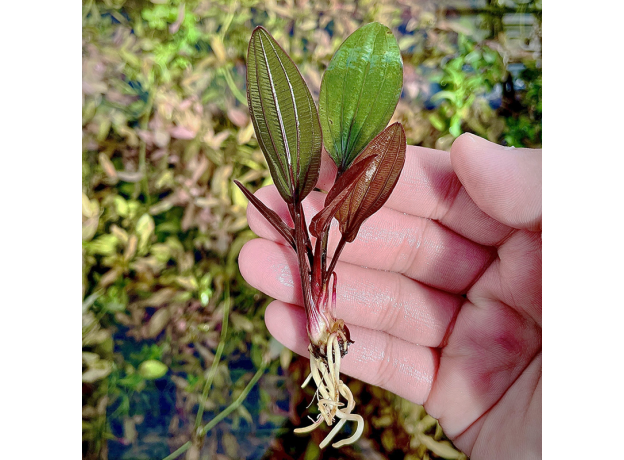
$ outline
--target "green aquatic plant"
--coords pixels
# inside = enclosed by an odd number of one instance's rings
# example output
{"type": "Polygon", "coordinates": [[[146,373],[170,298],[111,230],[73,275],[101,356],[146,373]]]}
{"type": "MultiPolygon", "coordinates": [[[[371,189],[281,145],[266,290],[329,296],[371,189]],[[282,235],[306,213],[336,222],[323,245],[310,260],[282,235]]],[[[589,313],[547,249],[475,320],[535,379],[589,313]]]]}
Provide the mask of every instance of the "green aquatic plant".
{"type": "Polygon", "coordinates": [[[386,127],[398,102],[402,90],[403,70],[399,47],[390,29],[378,23],[371,23],[359,29],[346,39],[333,57],[322,79],[318,112],[311,94],[295,64],[265,28],[259,26],[253,31],[249,44],[247,60],[247,97],[249,109],[258,142],[268,164],[275,186],[285,203],[294,224],[292,228],[241,184],[235,181],[247,198],[281,235],[297,254],[307,324],[311,371],[302,386],[314,380],[320,413],[310,426],[296,429],[297,434],[312,431],[324,421],[334,427],[321,444],[322,449],[333,439],[347,420],[357,422],[357,428],[352,436],[332,445],[338,447],[355,442],[363,433],[364,423],[362,416],[352,413],[355,403],[352,393],[340,378],[340,364],[352,343],[348,326],[336,316],[336,296],[337,278],[334,267],[346,243],[354,240],[363,222],[383,206],[396,184],[404,164],[406,148],[405,132],[399,122],[386,127]],[[338,169],[336,181],[326,197],[324,207],[311,221],[308,232],[302,202],[314,189],[319,177],[323,144],[338,169]],[[327,259],[329,232],[334,217],[338,222],[341,236],[331,261],[327,259]]]}

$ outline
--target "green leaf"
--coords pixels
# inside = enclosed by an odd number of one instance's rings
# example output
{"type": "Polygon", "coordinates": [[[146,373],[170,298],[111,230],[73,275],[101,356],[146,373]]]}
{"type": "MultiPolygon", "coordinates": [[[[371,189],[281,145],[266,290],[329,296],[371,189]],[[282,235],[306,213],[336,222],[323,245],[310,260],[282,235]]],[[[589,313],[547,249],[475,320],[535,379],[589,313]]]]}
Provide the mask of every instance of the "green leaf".
{"type": "Polygon", "coordinates": [[[357,156],[378,133],[384,129],[391,118],[400,97],[403,81],[403,66],[399,47],[390,29],[380,23],[371,23],[359,29],[349,36],[334,55],[322,79],[319,101],[319,108],[325,148],[338,167],[339,174],[346,170],[357,156]]]}
{"type": "Polygon", "coordinates": [[[158,379],[162,377],[167,373],[168,369],[166,365],[161,362],[157,360],[148,360],[141,363],[138,370],[139,375],[144,378],[149,380],[158,379]]]}
{"type": "Polygon", "coordinates": [[[115,235],[109,234],[104,234],[86,244],[85,245],[89,253],[92,254],[108,256],[112,255],[116,253],[116,248],[119,241],[115,235]]]}
{"type": "Polygon", "coordinates": [[[446,124],[444,120],[436,113],[431,113],[429,116],[429,120],[433,127],[439,131],[444,131],[446,127],[446,124]]]}
{"type": "Polygon", "coordinates": [[[460,115],[458,114],[454,114],[456,115],[453,115],[450,122],[449,133],[453,135],[454,137],[458,137],[462,132],[461,130],[461,126],[462,120],[460,115]]]}
{"type": "Polygon", "coordinates": [[[282,198],[288,203],[293,203],[303,200],[313,189],[318,179],[322,145],[322,136],[317,110],[309,90],[293,61],[266,30],[260,26],[254,29],[249,44],[247,62],[247,96],[250,113],[258,142],[265,156],[274,182],[282,198]]]}
{"type": "Polygon", "coordinates": [[[440,91],[436,93],[430,98],[431,102],[436,102],[444,99],[448,100],[455,105],[457,97],[456,93],[452,92],[453,91],[443,90],[445,91],[440,91]]]}
{"type": "MultiPolygon", "coordinates": [[[[352,242],[355,238],[362,223],[384,205],[397,183],[405,161],[406,141],[404,130],[400,123],[394,123],[379,134],[366,148],[363,152],[354,162],[351,168],[355,168],[361,162],[369,161],[369,157],[375,157],[368,167],[365,173],[359,176],[350,194],[343,202],[336,212],[335,217],[340,223],[340,230],[347,242],[352,242]]],[[[326,197],[325,206],[332,202],[340,192],[339,181],[337,181],[326,197]]]]}
{"type": "Polygon", "coordinates": [[[155,225],[153,219],[147,212],[141,216],[136,225],[135,232],[139,238],[139,254],[143,254],[146,250],[148,245],[150,236],[154,233],[155,225]]]}

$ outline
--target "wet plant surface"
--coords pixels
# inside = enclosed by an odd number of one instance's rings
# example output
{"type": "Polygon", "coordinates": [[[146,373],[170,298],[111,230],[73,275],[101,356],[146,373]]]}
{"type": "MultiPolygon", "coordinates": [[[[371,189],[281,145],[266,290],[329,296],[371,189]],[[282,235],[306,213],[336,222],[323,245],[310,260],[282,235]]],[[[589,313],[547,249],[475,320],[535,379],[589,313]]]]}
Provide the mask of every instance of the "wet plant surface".
{"type": "MultiPolygon", "coordinates": [[[[360,26],[375,21],[388,26],[396,38],[403,61],[403,90],[391,122],[402,122],[407,144],[447,149],[460,132],[470,132],[507,145],[534,147],[541,145],[541,4],[532,2],[503,7],[493,3],[433,2],[414,6],[409,2],[312,2],[293,3],[173,1],[166,4],[120,1],[83,1],[83,457],[90,459],[163,459],[188,443],[186,458],[460,458],[437,424],[422,408],[378,388],[342,376],[357,402],[356,411],[366,422],[360,441],[339,450],[318,447],[331,428],[324,427],[300,437],[292,430],[306,425],[313,388],[299,388],[309,372],[309,360],[292,354],[269,336],[262,317],[270,300],[245,283],[238,270],[237,257],[242,245],[255,236],[248,230],[245,214],[247,199],[232,181],[237,179],[252,192],[272,182],[249,116],[245,91],[247,45],[253,29],[260,24],[270,31],[297,65],[315,101],[320,100],[322,75],[340,44],[360,26]]],[[[354,427],[347,422],[340,436],[351,437],[354,427]]]]}

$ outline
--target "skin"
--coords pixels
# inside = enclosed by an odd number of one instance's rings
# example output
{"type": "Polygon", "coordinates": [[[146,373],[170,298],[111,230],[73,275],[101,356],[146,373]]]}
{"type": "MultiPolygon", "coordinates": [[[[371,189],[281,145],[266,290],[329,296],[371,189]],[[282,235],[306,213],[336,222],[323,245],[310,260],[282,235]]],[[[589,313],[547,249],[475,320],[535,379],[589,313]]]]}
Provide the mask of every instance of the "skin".
{"type": "MultiPolygon", "coordinates": [[[[408,146],[405,166],[395,190],[384,207],[364,223],[355,241],[345,248],[335,269],[338,277],[337,316],[345,320],[355,342],[342,362],[341,372],[389,390],[413,402],[424,405],[428,413],[438,419],[448,437],[472,459],[541,459],[541,150],[504,148],[467,133],[459,137],[448,152],[408,146]]],[[[262,238],[248,242],[241,251],[239,261],[241,272],[250,284],[276,299],[266,310],[266,326],[279,342],[306,357],[308,344],[295,253],[251,205],[247,214],[251,229],[262,238]]],[[[290,224],[288,213],[274,186],[259,189],[256,195],[290,224]]],[[[324,156],[318,188],[329,190],[337,168],[324,156]]],[[[307,221],[322,208],[323,194],[314,191],[305,201],[307,221]]],[[[338,238],[334,222],[330,239],[330,254],[338,238]]]]}

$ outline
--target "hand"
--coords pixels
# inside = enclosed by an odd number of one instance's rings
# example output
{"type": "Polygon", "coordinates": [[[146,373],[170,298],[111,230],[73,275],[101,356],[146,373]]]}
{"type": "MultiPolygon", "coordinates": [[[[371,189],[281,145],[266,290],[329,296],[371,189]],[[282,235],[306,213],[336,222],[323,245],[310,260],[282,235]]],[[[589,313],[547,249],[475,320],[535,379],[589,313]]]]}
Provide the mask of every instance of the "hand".
{"type": "MultiPolygon", "coordinates": [[[[337,316],[348,324],[354,342],[342,363],[341,371],[366,382],[377,385],[424,406],[429,414],[438,419],[448,437],[472,459],[541,458],[541,150],[503,148],[466,133],[454,142],[451,153],[409,146],[405,166],[398,184],[385,206],[364,223],[355,241],[345,248],[336,269],[338,280],[337,316]]],[[[306,357],[308,343],[295,253],[252,206],[248,206],[249,225],[261,238],[246,243],[239,257],[241,273],[250,284],[277,299],[266,309],[267,328],[280,342],[306,357]]],[[[287,208],[273,186],[261,189],[255,194],[289,223],[287,208]]],[[[325,156],[318,188],[328,190],[336,172],[332,162],[325,156]]],[[[306,200],[307,221],[322,208],[323,194],[314,192],[306,200]]],[[[333,224],[329,252],[337,242],[337,230],[333,224]]]]}

